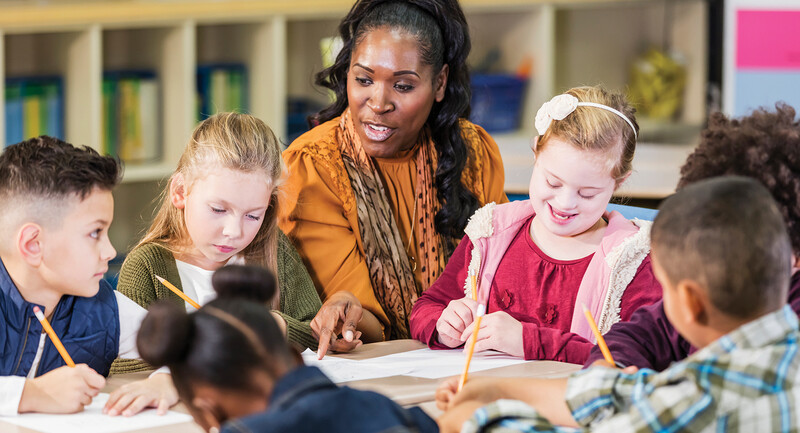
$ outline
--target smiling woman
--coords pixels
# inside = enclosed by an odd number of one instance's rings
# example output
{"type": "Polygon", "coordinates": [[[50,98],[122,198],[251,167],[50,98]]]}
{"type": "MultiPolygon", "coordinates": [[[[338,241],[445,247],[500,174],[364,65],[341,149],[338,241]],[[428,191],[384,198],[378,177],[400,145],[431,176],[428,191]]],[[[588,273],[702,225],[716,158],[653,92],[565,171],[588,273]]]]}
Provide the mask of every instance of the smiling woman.
{"type": "MultiPolygon", "coordinates": [[[[273,270],[278,276],[278,295],[272,302],[273,315],[290,340],[304,347],[317,347],[309,324],[321,306],[319,298],[297,252],[277,225],[277,198],[284,170],[277,140],[267,125],[253,116],[234,113],[221,113],[207,119],[197,126],[163,194],[161,206],[148,232],[128,256],[121,269],[118,290],[145,308],[158,299],[169,299],[184,307],[184,302],[155,278],[160,276],[175,285],[193,300],[203,305],[217,297],[210,280],[214,270],[231,263],[255,264],[273,270]]],[[[113,369],[118,372],[142,366],[118,360],[113,369]]],[[[193,311],[193,307],[186,305],[186,310],[193,311]]]]}
{"type": "Polygon", "coordinates": [[[470,90],[466,61],[471,45],[465,18],[457,0],[363,0],[357,2],[339,26],[343,45],[334,65],[318,74],[316,83],[334,91],[337,100],[318,114],[319,126],[297,139],[283,154],[289,168],[285,205],[281,206],[280,226],[296,244],[325,303],[316,321],[320,333],[343,334],[347,339],[348,321],[356,321],[365,307],[360,327],[366,342],[386,338],[409,338],[407,316],[415,300],[438,278],[463,232],[469,216],[484,203],[508,201],[503,191],[504,173],[497,145],[482,128],[465,120],[469,113],[470,90]],[[359,311],[351,319],[343,319],[351,310],[359,311]]]}

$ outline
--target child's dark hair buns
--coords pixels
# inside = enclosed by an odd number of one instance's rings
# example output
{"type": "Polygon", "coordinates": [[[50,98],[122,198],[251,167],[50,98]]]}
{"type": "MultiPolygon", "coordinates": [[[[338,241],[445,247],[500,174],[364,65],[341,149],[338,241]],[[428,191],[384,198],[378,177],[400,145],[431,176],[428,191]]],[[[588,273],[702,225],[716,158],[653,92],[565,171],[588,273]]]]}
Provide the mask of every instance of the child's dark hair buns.
{"type": "Polygon", "coordinates": [[[267,304],[271,302],[276,292],[276,281],[272,272],[265,268],[257,266],[247,265],[229,265],[219,269],[212,275],[212,285],[217,293],[218,298],[223,299],[239,298],[263,304],[267,304]]]}
{"type": "Polygon", "coordinates": [[[193,322],[184,309],[173,302],[167,301],[158,301],[150,306],[149,312],[142,322],[137,338],[137,346],[141,359],[153,366],[173,365],[182,362],[186,357],[194,329],[193,322]]]}

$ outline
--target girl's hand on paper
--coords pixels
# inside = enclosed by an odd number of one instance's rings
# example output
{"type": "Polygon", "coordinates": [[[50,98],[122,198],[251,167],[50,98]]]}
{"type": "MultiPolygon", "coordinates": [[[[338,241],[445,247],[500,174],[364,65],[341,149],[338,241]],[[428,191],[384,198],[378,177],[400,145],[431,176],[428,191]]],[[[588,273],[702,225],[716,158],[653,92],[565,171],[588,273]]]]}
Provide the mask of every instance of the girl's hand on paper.
{"type": "MultiPolygon", "coordinates": [[[[522,324],[507,313],[503,311],[498,311],[483,316],[480,329],[478,333],[478,339],[474,349],[476,353],[487,350],[494,350],[506,353],[513,356],[520,357],[524,356],[522,324]]],[[[461,341],[466,342],[470,339],[474,330],[474,325],[468,327],[460,336],[461,341]]]]}
{"type": "Polygon", "coordinates": [[[55,369],[34,379],[26,380],[18,408],[19,413],[31,412],[52,413],[73,413],[82,411],[84,407],[89,404],[105,385],[105,378],[85,364],[78,364],[73,368],[66,366],[55,369]]]}
{"type": "Polygon", "coordinates": [[[171,375],[164,373],[156,373],[147,379],[127,384],[112,392],[102,412],[112,416],[122,415],[127,416],[132,416],[149,407],[155,407],[159,415],[165,414],[170,407],[178,402],[178,394],[173,385],[171,375]]]}
{"type": "Polygon", "coordinates": [[[463,298],[452,300],[445,309],[436,323],[436,328],[439,342],[444,345],[451,348],[457,347],[463,344],[466,340],[462,339],[462,336],[467,327],[473,323],[477,313],[477,302],[470,298],[463,298]]]}
{"type": "Polygon", "coordinates": [[[356,329],[362,318],[363,310],[359,300],[349,291],[339,291],[328,297],[310,324],[313,334],[318,339],[319,343],[317,354],[320,360],[327,353],[329,349],[338,352],[347,352],[359,347],[362,343],[360,339],[361,335],[356,329]],[[337,337],[342,334],[342,338],[337,337]]]}

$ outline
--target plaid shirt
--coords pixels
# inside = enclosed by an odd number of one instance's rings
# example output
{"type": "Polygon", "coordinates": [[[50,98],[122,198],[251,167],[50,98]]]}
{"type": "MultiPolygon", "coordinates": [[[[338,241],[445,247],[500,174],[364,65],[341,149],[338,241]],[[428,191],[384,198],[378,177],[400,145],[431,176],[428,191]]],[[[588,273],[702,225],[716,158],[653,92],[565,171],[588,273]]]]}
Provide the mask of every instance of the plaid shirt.
{"type": "Polygon", "coordinates": [[[566,401],[575,419],[582,427],[577,429],[553,426],[532,408],[519,401],[501,400],[478,410],[464,426],[462,432],[575,432],[584,431],[617,433],[638,432],[797,432],[800,428],[800,356],[798,352],[798,318],[791,308],[787,307],[748,323],[721,338],[684,360],[659,373],[645,369],[631,375],[615,369],[593,368],[576,373],[568,381],[566,401]]]}

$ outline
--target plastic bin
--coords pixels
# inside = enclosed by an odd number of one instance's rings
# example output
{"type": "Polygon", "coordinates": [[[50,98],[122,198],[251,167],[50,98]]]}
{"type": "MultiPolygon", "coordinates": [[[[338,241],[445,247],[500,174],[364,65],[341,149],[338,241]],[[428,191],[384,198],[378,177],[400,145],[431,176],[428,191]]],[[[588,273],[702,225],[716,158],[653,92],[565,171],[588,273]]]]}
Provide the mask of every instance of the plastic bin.
{"type": "Polygon", "coordinates": [[[510,74],[473,74],[471,78],[472,96],[470,121],[482,127],[488,132],[506,132],[519,129],[522,104],[527,80],[510,74]]]}

